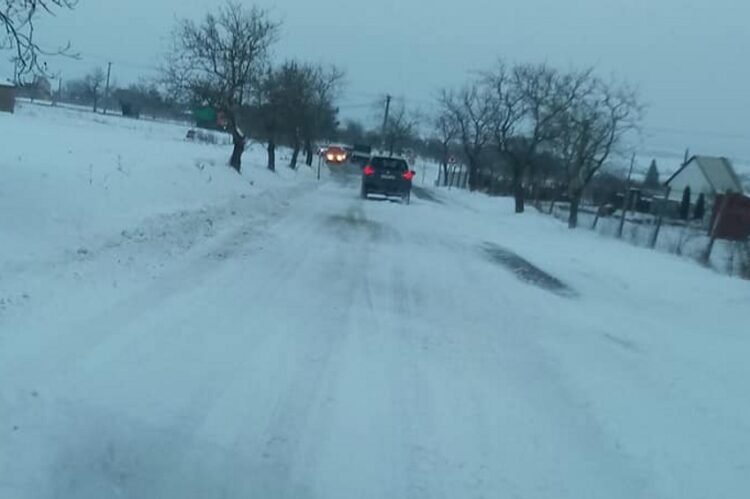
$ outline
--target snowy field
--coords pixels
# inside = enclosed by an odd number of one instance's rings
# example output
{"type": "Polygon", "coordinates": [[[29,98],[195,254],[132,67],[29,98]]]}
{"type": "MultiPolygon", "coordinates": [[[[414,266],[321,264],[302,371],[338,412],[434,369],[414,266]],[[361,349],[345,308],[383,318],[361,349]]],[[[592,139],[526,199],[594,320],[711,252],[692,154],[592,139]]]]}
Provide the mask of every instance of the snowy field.
{"type": "Polygon", "coordinates": [[[280,158],[277,175],[264,170],[264,151],[257,145],[247,153],[241,178],[224,165],[230,148],[186,142],[184,127],[25,105],[13,116],[0,114],[0,389],[0,499],[354,498],[616,498],[733,499],[750,496],[749,285],[674,256],[636,247],[582,229],[572,233],[555,219],[530,210],[522,216],[512,214],[511,200],[431,187],[430,169],[408,205],[358,198],[357,175],[325,170],[320,183],[306,166],[292,173],[280,158]]]}

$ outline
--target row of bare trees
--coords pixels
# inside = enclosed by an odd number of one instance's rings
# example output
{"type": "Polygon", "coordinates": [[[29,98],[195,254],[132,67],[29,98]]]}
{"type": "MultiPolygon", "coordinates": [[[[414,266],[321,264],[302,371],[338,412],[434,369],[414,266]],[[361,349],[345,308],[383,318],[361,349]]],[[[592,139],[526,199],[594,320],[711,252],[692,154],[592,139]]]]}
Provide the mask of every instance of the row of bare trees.
{"type": "MultiPolygon", "coordinates": [[[[137,116],[143,107],[162,114],[173,112],[179,108],[209,107],[226,118],[233,141],[233,150],[228,164],[240,172],[242,155],[248,140],[248,132],[267,142],[269,169],[275,169],[275,146],[280,141],[291,146],[293,150],[290,167],[296,167],[300,153],[304,151],[306,164],[312,164],[316,140],[333,136],[338,125],[335,103],[341,89],[343,74],[339,69],[289,60],[275,67],[268,56],[272,45],[278,40],[280,25],[265,10],[230,1],[198,21],[181,20],[173,31],[171,47],[165,58],[159,83],[164,92],[160,92],[155,83],[142,83],[122,89],[113,89],[109,96],[129,106],[129,114],[137,116]]],[[[53,13],[54,8],[73,8],[77,0],[6,0],[0,7],[0,25],[5,31],[0,33],[0,48],[11,48],[16,51],[17,73],[31,75],[40,81],[47,72],[39,56],[54,53],[39,47],[34,38],[34,23],[39,12],[53,13]]],[[[65,86],[65,100],[76,103],[92,105],[95,113],[104,95],[105,72],[97,67],[82,78],[69,80],[65,86]]],[[[72,55],[65,48],[53,52],[72,55]]],[[[24,85],[31,93],[33,84],[24,85]]]]}
{"type": "Polygon", "coordinates": [[[255,7],[246,9],[239,4],[231,3],[220,8],[216,14],[210,13],[199,23],[189,20],[181,20],[173,34],[172,45],[164,67],[164,78],[171,94],[179,100],[198,105],[207,105],[225,113],[233,141],[233,150],[229,164],[239,172],[241,167],[241,157],[245,149],[246,139],[240,124],[241,109],[257,86],[268,63],[268,49],[278,38],[279,24],[271,20],[266,12],[255,7]]]}
{"type": "Polygon", "coordinates": [[[314,157],[314,143],[320,139],[330,137],[338,127],[337,110],[334,106],[334,102],[339,92],[343,74],[335,67],[326,68],[322,66],[291,61],[286,61],[276,68],[269,69],[257,86],[253,102],[244,108],[245,124],[260,138],[266,141],[268,154],[268,169],[275,170],[275,148],[279,140],[284,140],[293,148],[289,167],[296,168],[300,152],[304,152],[306,165],[311,165],[314,157]]]}
{"type": "Polygon", "coordinates": [[[277,41],[280,25],[262,9],[229,2],[197,23],[187,20],[180,22],[174,33],[172,47],[164,65],[164,78],[170,94],[176,100],[195,105],[207,105],[223,113],[227,119],[234,146],[229,165],[240,172],[242,155],[247,143],[246,132],[250,131],[267,142],[268,169],[275,170],[275,149],[280,138],[292,145],[293,151],[290,167],[296,167],[300,152],[304,150],[307,165],[313,163],[313,142],[337,128],[335,102],[344,75],[337,69],[289,60],[274,68],[269,57],[269,48],[277,41]]]}
{"type": "MultiPolygon", "coordinates": [[[[435,121],[435,131],[444,149],[446,159],[452,148],[458,148],[467,165],[469,177],[468,184],[472,190],[478,188],[478,177],[489,157],[498,158],[508,166],[517,214],[524,211],[526,194],[534,181],[533,168],[536,158],[544,154],[553,154],[562,165],[564,186],[571,203],[568,226],[576,228],[578,211],[584,190],[594,177],[618,151],[629,133],[637,130],[643,112],[635,91],[626,84],[605,81],[595,76],[592,70],[576,71],[562,71],[545,64],[520,64],[511,66],[501,61],[492,70],[481,73],[461,88],[442,91],[439,100],[439,112],[435,121]]],[[[443,169],[447,173],[447,160],[443,160],[443,169]]]]}

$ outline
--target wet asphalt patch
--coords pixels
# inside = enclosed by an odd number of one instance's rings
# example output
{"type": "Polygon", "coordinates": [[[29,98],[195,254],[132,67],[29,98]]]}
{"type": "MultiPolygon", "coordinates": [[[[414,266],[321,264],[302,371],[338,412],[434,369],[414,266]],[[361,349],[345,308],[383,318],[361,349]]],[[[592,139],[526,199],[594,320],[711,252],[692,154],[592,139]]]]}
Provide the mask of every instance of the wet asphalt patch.
{"type": "Polygon", "coordinates": [[[559,295],[567,297],[573,297],[577,295],[575,291],[559,279],[549,274],[536,266],[519,255],[507,249],[491,243],[483,243],[482,249],[486,257],[491,261],[504,267],[509,270],[522,282],[536,286],[559,295]]]}

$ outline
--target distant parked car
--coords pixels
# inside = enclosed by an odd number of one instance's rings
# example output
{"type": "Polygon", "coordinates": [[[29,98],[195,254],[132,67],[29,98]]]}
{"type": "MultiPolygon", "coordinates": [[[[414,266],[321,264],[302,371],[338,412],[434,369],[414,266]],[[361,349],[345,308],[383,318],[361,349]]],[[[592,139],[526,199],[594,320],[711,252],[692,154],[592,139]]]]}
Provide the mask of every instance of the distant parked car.
{"type": "Polygon", "coordinates": [[[362,170],[361,196],[366,199],[371,194],[377,194],[389,197],[399,197],[407,205],[410,201],[410,196],[414,171],[410,170],[408,164],[405,159],[383,156],[373,156],[368,163],[362,170]]]}

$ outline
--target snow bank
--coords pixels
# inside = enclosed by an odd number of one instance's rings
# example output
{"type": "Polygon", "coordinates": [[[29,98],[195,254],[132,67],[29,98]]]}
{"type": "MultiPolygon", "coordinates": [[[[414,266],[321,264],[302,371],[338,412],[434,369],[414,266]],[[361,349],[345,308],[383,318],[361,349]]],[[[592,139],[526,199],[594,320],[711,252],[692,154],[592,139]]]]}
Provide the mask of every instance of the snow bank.
{"type": "MultiPolygon", "coordinates": [[[[15,115],[0,114],[0,132],[4,147],[0,163],[3,181],[0,185],[0,231],[3,243],[0,247],[0,261],[3,266],[25,264],[50,258],[63,252],[87,248],[104,238],[114,237],[139,225],[146,218],[230,203],[242,196],[252,196],[269,186],[283,184],[284,179],[264,170],[264,152],[257,146],[246,153],[243,176],[239,176],[225,164],[230,150],[226,147],[190,142],[185,139],[189,127],[101,115],[68,109],[22,104],[15,115]]],[[[280,175],[288,173],[280,168],[280,175]]]]}

